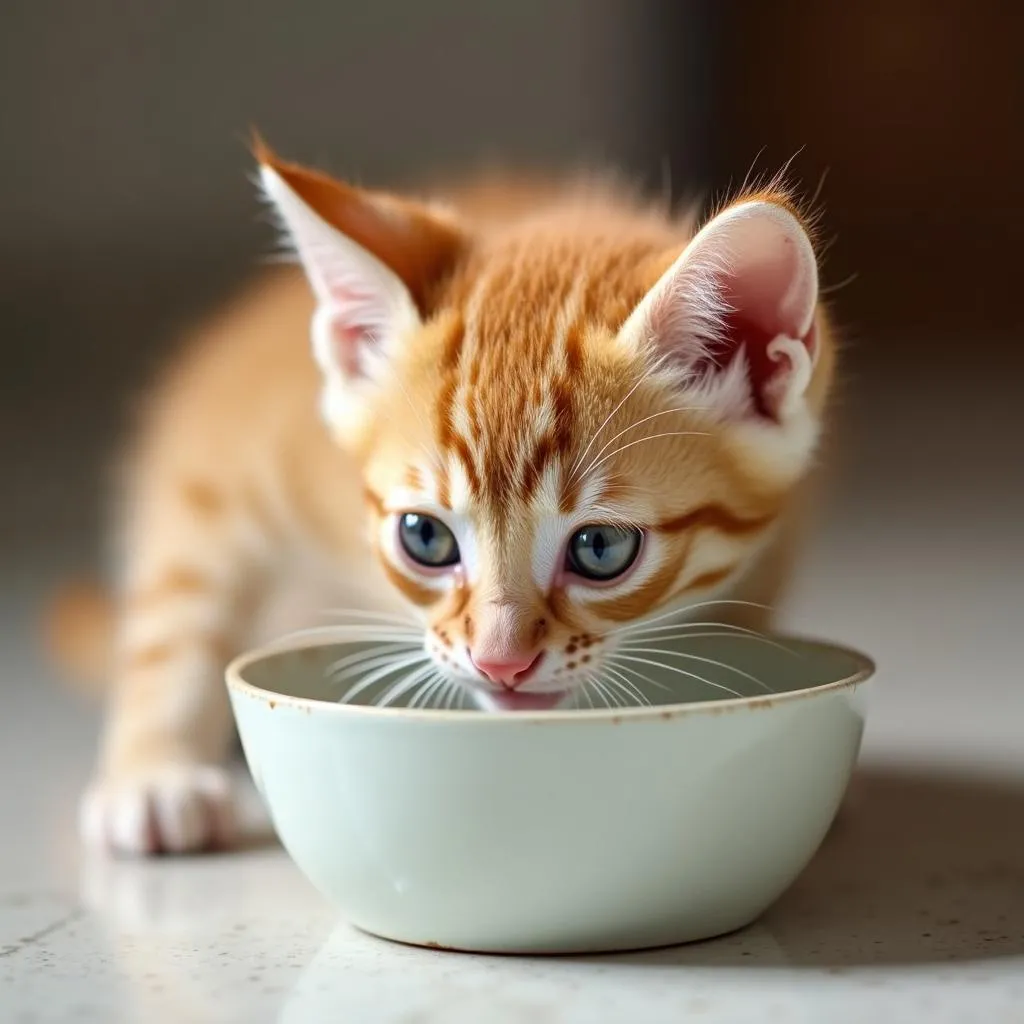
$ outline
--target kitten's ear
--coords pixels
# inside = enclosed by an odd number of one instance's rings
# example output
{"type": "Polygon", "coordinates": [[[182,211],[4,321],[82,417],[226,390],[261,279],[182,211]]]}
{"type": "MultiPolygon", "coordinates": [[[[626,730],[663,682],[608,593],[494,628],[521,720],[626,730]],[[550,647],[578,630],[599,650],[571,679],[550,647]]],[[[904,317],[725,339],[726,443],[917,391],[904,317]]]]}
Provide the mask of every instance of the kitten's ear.
{"type": "Polygon", "coordinates": [[[314,352],[323,370],[334,379],[350,380],[373,375],[381,350],[416,326],[427,312],[431,286],[450,268],[463,242],[457,226],[424,205],[347,185],[318,172],[279,160],[259,139],[255,145],[263,190],[278,212],[296,248],[318,303],[312,326],[314,352]]]}
{"type": "Polygon", "coordinates": [[[766,199],[743,200],[713,218],[694,238],[638,306],[619,335],[628,344],[653,349],[682,374],[685,384],[722,415],[733,418],[761,417],[781,422],[799,409],[810,381],[817,352],[815,314],[818,297],[817,265],[811,241],[802,223],[783,200],[766,199]]]}

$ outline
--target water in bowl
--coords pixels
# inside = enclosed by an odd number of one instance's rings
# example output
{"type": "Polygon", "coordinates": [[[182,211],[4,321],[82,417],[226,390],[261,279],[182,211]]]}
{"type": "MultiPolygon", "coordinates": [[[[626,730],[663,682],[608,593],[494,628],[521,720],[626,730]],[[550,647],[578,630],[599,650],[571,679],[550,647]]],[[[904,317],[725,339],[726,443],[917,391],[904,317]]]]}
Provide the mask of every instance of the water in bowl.
{"type": "MultiPolygon", "coordinates": [[[[640,646],[623,647],[609,655],[603,666],[597,658],[593,679],[572,690],[557,710],[624,708],[762,697],[834,683],[856,674],[859,664],[853,653],[793,637],[722,633],[672,637],[640,646]]],[[[290,695],[363,706],[480,712],[472,686],[440,674],[423,652],[398,651],[384,643],[345,639],[303,648],[300,672],[278,673],[273,657],[249,669],[253,684],[290,695]]]]}

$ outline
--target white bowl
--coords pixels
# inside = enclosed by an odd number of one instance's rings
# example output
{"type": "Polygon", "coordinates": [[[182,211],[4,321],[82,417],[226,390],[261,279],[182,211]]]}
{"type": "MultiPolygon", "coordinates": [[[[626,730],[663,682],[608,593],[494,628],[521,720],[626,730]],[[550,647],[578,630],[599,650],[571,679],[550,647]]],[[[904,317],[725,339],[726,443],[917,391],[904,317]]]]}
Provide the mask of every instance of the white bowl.
{"type": "Polygon", "coordinates": [[[781,637],[786,650],[734,637],[689,640],[684,651],[735,666],[769,685],[769,695],[736,672],[694,662],[702,676],[759,693],[736,699],[697,699],[696,681],[668,670],[656,676],[676,703],[621,709],[496,713],[381,708],[338,703],[325,669],[340,654],[337,645],[311,645],[253,652],[233,662],[226,675],[245,756],[283,845],[308,877],[360,929],[406,943],[483,952],[574,953],[633,949],[687,942],[726,933],[752,922],[792,883],[816,850],[838,809],[859,750],[864,720],[863,692],[875,666],[861,653],[822,643],[781,637]]]}

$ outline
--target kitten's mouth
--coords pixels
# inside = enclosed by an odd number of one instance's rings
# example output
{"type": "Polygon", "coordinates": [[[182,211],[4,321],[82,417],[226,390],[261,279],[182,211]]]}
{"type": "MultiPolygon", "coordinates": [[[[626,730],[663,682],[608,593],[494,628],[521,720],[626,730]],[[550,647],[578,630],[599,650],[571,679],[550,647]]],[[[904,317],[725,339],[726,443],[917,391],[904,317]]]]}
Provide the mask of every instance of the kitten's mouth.
{"type": "Polygon", "coordinates": [[[527,711],[550,710],[558,706],[566,696],[566,691],[540,692],[524,692],[513,690],[504,690],[500,691],[489,691],[487,695],[488,700],[496,710],[507,711],[527,711]]]}

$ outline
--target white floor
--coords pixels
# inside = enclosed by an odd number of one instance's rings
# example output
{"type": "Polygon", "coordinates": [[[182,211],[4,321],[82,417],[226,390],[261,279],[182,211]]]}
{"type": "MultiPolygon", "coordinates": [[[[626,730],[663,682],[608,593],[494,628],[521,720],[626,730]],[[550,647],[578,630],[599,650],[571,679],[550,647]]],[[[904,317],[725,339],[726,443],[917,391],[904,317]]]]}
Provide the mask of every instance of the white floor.
{"type": "MultiPolygon", "coordinates": [[[[886,477],[884,502],[847,485],[829,530],[811,556],[789,618],[801,631],[833,636],[876,655],[882,673],[851,806],[801,880],[759,923],[742,933],[711,943],[644,954],[561,960],[479,958],[394,946],[350,931],[272,844],[220,857],[145,863],[88,862],[80,858],[73,827],[75,801],[90,764],[97,712],[50,680],[32,649],[31,608],[60,556],[29,550],[6,558],[0,667],[0,1022],[13,1024],[48,1021],[145,1022],[382,1021],[459,1024],[723,1021],[827,1024],[905,1022],[1024,1022],[1024,677],[1015,640],[1024,631],[1020,495],[994,486],[990,465],[965,462],[950,485],[921,489],[912,471],[901,477],[899,453],[882,448],[876,469],[886,477]]],[[[962,445],[968,425],[938,427],[962,445]]],[[[930,437],[933,461],[942,461],[942,437],[930,437]]]]}

